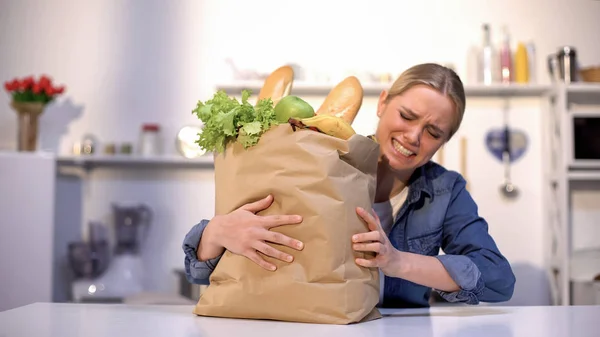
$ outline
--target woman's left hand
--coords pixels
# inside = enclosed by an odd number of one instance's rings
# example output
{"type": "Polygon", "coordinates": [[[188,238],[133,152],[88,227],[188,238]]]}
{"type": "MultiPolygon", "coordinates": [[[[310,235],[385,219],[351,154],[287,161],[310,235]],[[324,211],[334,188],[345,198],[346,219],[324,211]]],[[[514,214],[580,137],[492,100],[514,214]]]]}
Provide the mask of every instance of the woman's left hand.
{"type": "Polygon", "coordinates": [[[392,276],[398,272],[397,267],[400,262],[400,253],[397,249],[393,247],[386,234],[382,229],[379,218],[376,214],[370,214],[362,208],[358,207],[357,214],[363,218],[367,224],[370,232],[352,235],[353,249],[362,252],[373,252],[376,254],[375,258],[367,259],[357,258],[356,263],[361,266],[368,267],[379,267],[385,275],[392,276]]]}

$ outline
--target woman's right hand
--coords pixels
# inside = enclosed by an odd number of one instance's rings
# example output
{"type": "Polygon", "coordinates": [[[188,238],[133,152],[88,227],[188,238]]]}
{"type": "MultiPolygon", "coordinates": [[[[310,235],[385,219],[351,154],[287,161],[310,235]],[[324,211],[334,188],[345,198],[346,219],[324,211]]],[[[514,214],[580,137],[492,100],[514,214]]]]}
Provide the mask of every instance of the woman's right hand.
{"type": "Polygon", "coordinates": [[[198,251],[199,260],[206,260],[218,256],[226,249],[236,254],[245,256],[265,269],[275,271],[277,266],[266,261],[260,256],[259,252],[271,257],[287,262],[293,262],[293,256],[276,249],[265,242],[269,242],[286,246],[298,250],[303,250],[303,243],[277,232],[268,230],[274,227],[301,223],[302,219],[300,215],[278,215],[260,216],[255,214],[267,208],[273,203],[273,197],[270,195],[265,198],[245,205],[228,214],[214,217],[209,223],[204,231],[198,251]]]}

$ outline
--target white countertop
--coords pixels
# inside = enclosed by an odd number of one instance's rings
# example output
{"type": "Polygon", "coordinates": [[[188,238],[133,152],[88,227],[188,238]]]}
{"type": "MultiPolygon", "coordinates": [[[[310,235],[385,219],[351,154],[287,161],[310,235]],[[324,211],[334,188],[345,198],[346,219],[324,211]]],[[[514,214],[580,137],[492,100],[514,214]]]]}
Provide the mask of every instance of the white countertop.
{"type": "Polygon", "coordinates": [[[558,307],[504,307],[478,306],[436,307],[429,309],[407,309],[381,310],[384,317],[375,321],[345,326],[201,317],[192,314],[193,306],[134,306],[114,304],[57,304],[37,303],[0,313],[0,337],[64,337],[79,336],[92,337],[141,336],[145,337],[164,336],[174,337],[183,336],[227,337],[231,336],[258,337],[291,337],[295,336],[312,337],[398,336],[403,337],[432,336],[457,337],[484,336],[488,337],[507,336],[513,337],[556,336],[582,337],[587,336],[600,336],[600,306],[558,307]]]}

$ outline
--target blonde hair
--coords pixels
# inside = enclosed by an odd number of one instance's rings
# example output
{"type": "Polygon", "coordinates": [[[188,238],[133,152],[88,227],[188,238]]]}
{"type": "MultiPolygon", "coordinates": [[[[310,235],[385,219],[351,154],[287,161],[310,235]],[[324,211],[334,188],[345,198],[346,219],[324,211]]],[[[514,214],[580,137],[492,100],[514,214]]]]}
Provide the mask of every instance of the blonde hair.
{"type": "Polygon", "coordinates": [[[457,74],[452,70],[439,64],[431,63],[424,63],[412,67],[406,70],[398,77],[389,90],[386,99],[386,103],[394,97],[400,95],[415,85],[423,84],[429,86],[450,97],[455,107],[455,120],[447,140],[450,140],[459,128],[462,121],[465,109],[466,103],[464,88],[462,82],[457,74]]]}

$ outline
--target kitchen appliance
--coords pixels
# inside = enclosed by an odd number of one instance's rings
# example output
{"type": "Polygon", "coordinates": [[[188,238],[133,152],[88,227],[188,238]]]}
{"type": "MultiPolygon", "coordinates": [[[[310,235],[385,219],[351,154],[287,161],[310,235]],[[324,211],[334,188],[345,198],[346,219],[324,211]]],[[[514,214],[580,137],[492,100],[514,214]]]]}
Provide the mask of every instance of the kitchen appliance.
{"type": "Polygon", "coordinates": [[[560,82],[569,83],[579,81],[578,74],[579,68],[576,49],[570,46],[562,46],[556,53],[549,55],[547,60],[550,77],[553,82],[560,82]]]}
{"type": "Polygon", "coordinates": [[[71,242],[68,246],[68,254],[69,264],[76,278],[94,278],[100,276],[105,271],[108,266],[110,254],[108,242],[71,242]]]}
{"type": "Polygon", "coordinates": [[[90,222],[88,225],[89,237],[89,241],[83,241],[69,242],[68,247],[68,262],[76,278],[94,278],[102,274],[106,269],[108,265],[110,256],[110,250],[107,233],[107,228],[103,223],[97,222],[90,222]]]}
{"type": "Polygon", "coordinates": [[[84,269],[84,273],[80,273],[81,278],[74,281],[72,287],[73,300],[77,302],[119,302],[130,296],[144,292],[144,270],[140,254],[142,245],[148,234],[152,216],[152,212],[148,206],[141,204],[130,205],[118,204],[112,204],[112,211],[114,226],[114,233],[115,243],[112,256],[104,272],[100,272],[99,269],[89,271],[84,269]]]}
{"type": "Polygon", "coordinates": [[[569,167],[573,169],[581,169],[600,168],[600,106],[591,106],[593,107],[583,108],[572,107],[569,111],[566,117],[567,121],[566,139],[567,143],[564,154],[568,160],[569,167]]]}

